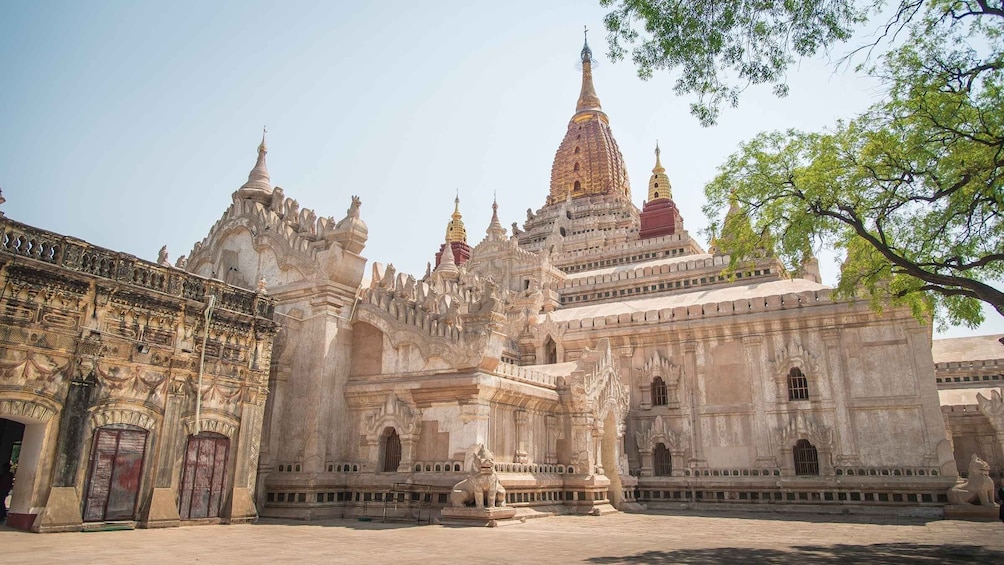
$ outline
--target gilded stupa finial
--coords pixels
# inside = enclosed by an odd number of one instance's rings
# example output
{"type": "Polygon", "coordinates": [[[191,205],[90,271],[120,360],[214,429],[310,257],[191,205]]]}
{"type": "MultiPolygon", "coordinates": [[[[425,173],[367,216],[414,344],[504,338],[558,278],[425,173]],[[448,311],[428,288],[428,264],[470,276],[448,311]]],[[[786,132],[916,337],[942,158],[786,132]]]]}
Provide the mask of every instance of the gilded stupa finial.
{"type": "Polygon", "coordinates": [[[672,199],[671,185],[666,170],[661,163],[661,153],[657,140],[656,143],[655,151],[656,161],[653,169],[649,184],[648,201],[654,201],[660,199],[672,199]]]}
{"type": "Polygon", "coordinates": [[[446,234],[446,238],[448,242],[458,242],[467,243],[466,231],[459,208],[459,190],[455,199],[455,209],[448,224],[446,234]]]}

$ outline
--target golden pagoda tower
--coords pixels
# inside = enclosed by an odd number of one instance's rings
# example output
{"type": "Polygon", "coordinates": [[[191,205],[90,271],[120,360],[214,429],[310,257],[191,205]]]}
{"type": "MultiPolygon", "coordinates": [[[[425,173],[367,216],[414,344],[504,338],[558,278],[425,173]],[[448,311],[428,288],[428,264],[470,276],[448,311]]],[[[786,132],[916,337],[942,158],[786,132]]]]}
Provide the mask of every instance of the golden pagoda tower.
{"type": "Polygon", "coordinates": [[[455,264],[458,266],[463,264],[470,258],[472,248],[468,245],[466,231],[459,208],[459,195],[455,199],[455,209],[447,225],[446,232],[446,239],[436,254],[435,266],[439,267],[443,252],[448,244],[450,245],[455,264]]]}
{"type": "Polygon", "coordinates": [[[656,160],[649,183],[648,199],[643,205],[643,209],[640,215],[640,238],[645,239],[667,235],[671,235],[684,230],[682,217],[672,198],[672,188],[666,170],[661,163],[660,154],[660,149],[657,141],[655,150],[656,160]]]}
{"type": "Polygon", "coordinates": [[[592,81],[592,53],[586,40],[580,54],[582,69],[582,82],[575,113],[570,120],[566,134],[557,151],[553,163],[548,204],[595,195],[612,195],[630,200],[630,186],[624,160],[610,129],[608,116],[603,112],[592,81]]]}

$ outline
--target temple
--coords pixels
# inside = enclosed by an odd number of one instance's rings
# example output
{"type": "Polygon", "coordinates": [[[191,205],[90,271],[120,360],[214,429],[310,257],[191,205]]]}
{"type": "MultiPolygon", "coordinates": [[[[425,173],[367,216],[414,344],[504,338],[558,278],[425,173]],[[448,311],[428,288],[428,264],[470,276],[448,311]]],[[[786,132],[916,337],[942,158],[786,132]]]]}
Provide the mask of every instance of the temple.
{"type": "MultiPolygon", "coordinates": [[[[435,521],[447,505],[481,495],[453,489],[480,466],[495,469],[490,502],[515,508],[517,518],[558,514],[597,514],[643,508],[813,509],[840,512],[890,511],[938,517],[968,457],[977,452],[1000,474],[1004,423],[999,383],[1004,356],[987,342],[974,366],[964,345],[932,347],[931,328],[900,308],[873,309],[866,301],[835,298],[812,259],[794,276],[773,256],[769,240],[730,277],[729,238],[716,238],[707,249],[686,231],[658,145],[642,209],[633,201],[625,162],[593,82],[591,49],[583,45],[580,94],[553,160],[549,190],[520,226],[502,227],[496,201],[484,237],[470,245],[458,198],[425,274],[400,273],[391,265],[367,264],[363,199],[353,196],[341,221],[315,214],[271,184],[263,135],[253,169],[209,234],[178,262],[147,263],[1,217],[0,271],[10,287],[0,298],[4,322],[0,380],[0,457],[17,447],[21,459],[11,511],[21,529],[62,532],[120,520],[147,526],[250,520],[259,515],[304,519],[377,516],[435,521]],[[962,377],[983,388],[961,395],[962,377]]],[[[725,221],[740,228],[749,220],[735,202],[725,221]]]]}

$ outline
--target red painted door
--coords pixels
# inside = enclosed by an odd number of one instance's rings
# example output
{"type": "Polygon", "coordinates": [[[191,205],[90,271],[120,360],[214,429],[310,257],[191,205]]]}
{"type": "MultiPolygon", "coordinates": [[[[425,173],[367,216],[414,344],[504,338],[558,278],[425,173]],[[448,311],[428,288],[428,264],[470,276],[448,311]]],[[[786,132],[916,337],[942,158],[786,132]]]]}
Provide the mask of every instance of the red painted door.
{"type": "Polygon", "coordinates": [[[180,500],[179,512],[182,519],[219,518],[224,489],[225,476],[229,445],[229,439],[218,434],[205,433],[189,438],[186,453],[180,500]]]}
{"type": "Polygon", "coordinates": [[[92,450],[90,472],[83,516],[84,521],[109,521],[134,519],[139,491],[147,437],[147,430],[105,427],[97,429],[92,450]]]}

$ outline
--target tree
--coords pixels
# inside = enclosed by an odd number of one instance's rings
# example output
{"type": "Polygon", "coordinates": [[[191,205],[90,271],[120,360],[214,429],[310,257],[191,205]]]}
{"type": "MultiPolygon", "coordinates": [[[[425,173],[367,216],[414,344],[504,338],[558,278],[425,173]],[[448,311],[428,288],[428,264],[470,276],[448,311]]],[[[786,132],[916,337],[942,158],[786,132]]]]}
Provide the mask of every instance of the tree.
{"type": "MultiPolygon", "coordinates": [[[[691,112],[705,125],[715,124],[723,103],[736,106],[743,90],[750,85],[770,84],[779,97],[788,92],[784,71],[799,57],[812,56],[834,44],[848,39],[855,28],[876,12],[882,2],[874,1],[860,6],[853,0],[754,0],[733,2],[710,0],[600,0],[601,6],[614,8],[605,17],[611,58],[621,60],[629,50],[642,78],[650,78],[656,70],[680,70],[674,89],[681,95],[697,94],[698,100],[691,105],[691,112]],[[640,22],[642,31],[635,28],[640,22]]],[[[906,17],[914,2],[904,1],[901,9],[906,17]]]]}
{"type": "Polygon", "coordinates": [[[705,188],[709,201],[704,210],[712,218],[731,198],[738,201],[754,225],[748,233],[729,234],[736,262],[754,252],[768,228],[773,235],[777,254],[790,270],[797,267],[808,252],[806,243],[833,245],[847,253],[837,290],[842,295],[867,294],[878,307],[888,301],[909,305],[919,317],[938,311],[946,322],[974,326],[982,321],[981,303],[988,303],[1004,316],[1004,220],[1004,44],[1004,11],[985,2],[931,1],[907,28],[906,41],[889,51],[870,71],[881,77],[888,90],[888,98],[861,115],[819,134],[795,131],[765,133],[744,144],[721,166],[718,176],[705,188]]]}

